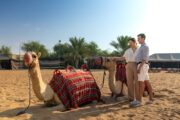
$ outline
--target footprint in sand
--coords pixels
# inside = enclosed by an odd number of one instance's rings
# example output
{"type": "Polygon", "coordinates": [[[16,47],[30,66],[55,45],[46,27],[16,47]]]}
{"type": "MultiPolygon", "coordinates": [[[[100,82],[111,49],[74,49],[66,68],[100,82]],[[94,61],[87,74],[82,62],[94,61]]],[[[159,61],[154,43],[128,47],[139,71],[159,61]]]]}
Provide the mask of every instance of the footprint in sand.
{"type": "Polygon", "coordinates": [[[165,88],[165,89],[160,90],[163,91],[170,93],[168,94],[171,94],[176,93],[172,90],[170,90],[165,88]]]}
{"type": "Polygon", "coordinates": [[[24,99],[20,100],[13,100],[16,102],[24,102],[26,100],[24,99]]]}
{"type": "Polygon", "coordinates": [[[129,114],[126,116],[130,117],[134,117],[136,115],[134,114],[129,114]]]}

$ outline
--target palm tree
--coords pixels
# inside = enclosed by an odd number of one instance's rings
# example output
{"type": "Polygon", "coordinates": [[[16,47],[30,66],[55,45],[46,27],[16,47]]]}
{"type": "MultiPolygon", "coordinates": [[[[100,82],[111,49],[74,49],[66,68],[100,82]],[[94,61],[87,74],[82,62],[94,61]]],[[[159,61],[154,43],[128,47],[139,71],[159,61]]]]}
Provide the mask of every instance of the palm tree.
{"type": "Polygon", "coordinates": [[[109,44],[112,46],[116,49],[116,50],[112,52],[112,55],[117,56],[122,56],[126,50],[130,47],[128,44],[128,40],[132,37],[126,36],[119,36],[121,37],[117,37],[117,42],[115,41],[113,41],[109,44]]]}
{"type": "Polygon", "coordinates": [[[84,38],[80,38],[72,37],[69,39],[70,43],[70,47],[72,51],[72,53],[75,63],[76,68],[80,67],[79,66],[79,62],[82,57],[83,59],[84,54],[85,56],[86,47],[86,43],[84,38]]]}

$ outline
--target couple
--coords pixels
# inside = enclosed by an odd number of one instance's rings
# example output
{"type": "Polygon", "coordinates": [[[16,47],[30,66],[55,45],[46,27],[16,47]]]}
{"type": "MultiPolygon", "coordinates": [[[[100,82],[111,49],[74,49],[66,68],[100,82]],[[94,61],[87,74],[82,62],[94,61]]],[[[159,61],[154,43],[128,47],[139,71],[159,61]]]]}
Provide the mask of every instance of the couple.
{"type": "Polygon", "coordinates": [[[145,85],[146,85],[148,90],[149,96],[149,101],[146,102],[146,104],[153,104],[153,96],[151,84],[150,85],[148,71],[149,67],[148,62],[149,52],[149,48],[145,42],[145,38],[146,38],[145,34],[140,34],[136,37],[138,37],[138,41],[141,46],[140,48],[137,48],[137,44],[135,39],[133,38],[129,39],[129,42],[130,48],[126,50],[123,56],[124,57],[119,58],[119,60],[126,60],[127,64],[126,69],[127,78],[128,90],[128,97],[131,102],[132,105],[137,105],[142,103],[142,98],[144,90],[145,85]]]}

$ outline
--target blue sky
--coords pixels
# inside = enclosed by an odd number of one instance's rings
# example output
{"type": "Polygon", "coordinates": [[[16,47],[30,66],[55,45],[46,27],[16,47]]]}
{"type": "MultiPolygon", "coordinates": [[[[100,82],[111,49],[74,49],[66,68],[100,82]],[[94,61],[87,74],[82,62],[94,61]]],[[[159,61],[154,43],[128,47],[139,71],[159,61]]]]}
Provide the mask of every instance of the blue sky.
{"type": "MultiPolygon", "coordinates": [[[[112,40],[116,40],[117,36],[124,35],[128,35],[134,37],[139,33],[145,32],[149,38],[153,39],[153,41],[146,41],[151,45],[150,48],[156,47],[152,49],[151,53],[162,52],[178,52],[178,49],[172,50],[167,50],[167,45],[161,50],[158,49],[157,40],[157,32],[161,31],[163,25],[166,24],[170,25],[169,20],[160,26],[158,25],[163,22],[161,20],[161,15],[154,16],[158,11],[161,13],[166,13],[166,17],[175,11],[170,11],[170,13],[163,11],[159,11],[162,6],[164,11],[167,7],[160,2],[150,2],[150,0],[0,0],[0,46],[3,45],[10,46],[13,53],[19,53],[19,45],[24,42],[34,40],[38,41],[43,44],[51,51],[54,44],[56,44],[60,39],[63,43],[68,41],[70,37],[84,37],[88,41],[94,41],[98,44],[101,49],[112,51],[113,49],[109,44],[112,40]],[[158,21],[153,21],[159,17],[158,21]],[[157,28],[151,27],[155,25],[157,26],[157,28]],[[157,11],[153,11],[155,7],[157,11]],[[153,32],[158,29],[156,33],[153,32]]],[[[170,7],[174,8],[175,3],[170,7]]],[[[166,5],[170,5],[168,0],[166,5]]],[[[175,26],[171,29],[178,26],[173,25],[175,26]]],[[[160,34],[164,34],[162,31],[160,34]]],[[[177,15],[173,17],[177,17],[177,15]]]]}

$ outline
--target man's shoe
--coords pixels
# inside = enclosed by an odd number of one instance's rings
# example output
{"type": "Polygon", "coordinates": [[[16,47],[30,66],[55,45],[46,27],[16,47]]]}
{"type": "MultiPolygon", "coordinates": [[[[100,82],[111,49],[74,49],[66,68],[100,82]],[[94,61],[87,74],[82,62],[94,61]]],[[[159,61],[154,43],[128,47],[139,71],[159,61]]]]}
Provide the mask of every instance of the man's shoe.
{"type": "Polygon", "coordinates": [[[132,105],[140,105],[141,103],[141,101],[137,100],[130,103],[132,105]]]}
{"type": "Polygon", "coordinates": [[[153,104],[153,102],[154,101],[150,100],[145,103],[147,104],[153,104]]]}

